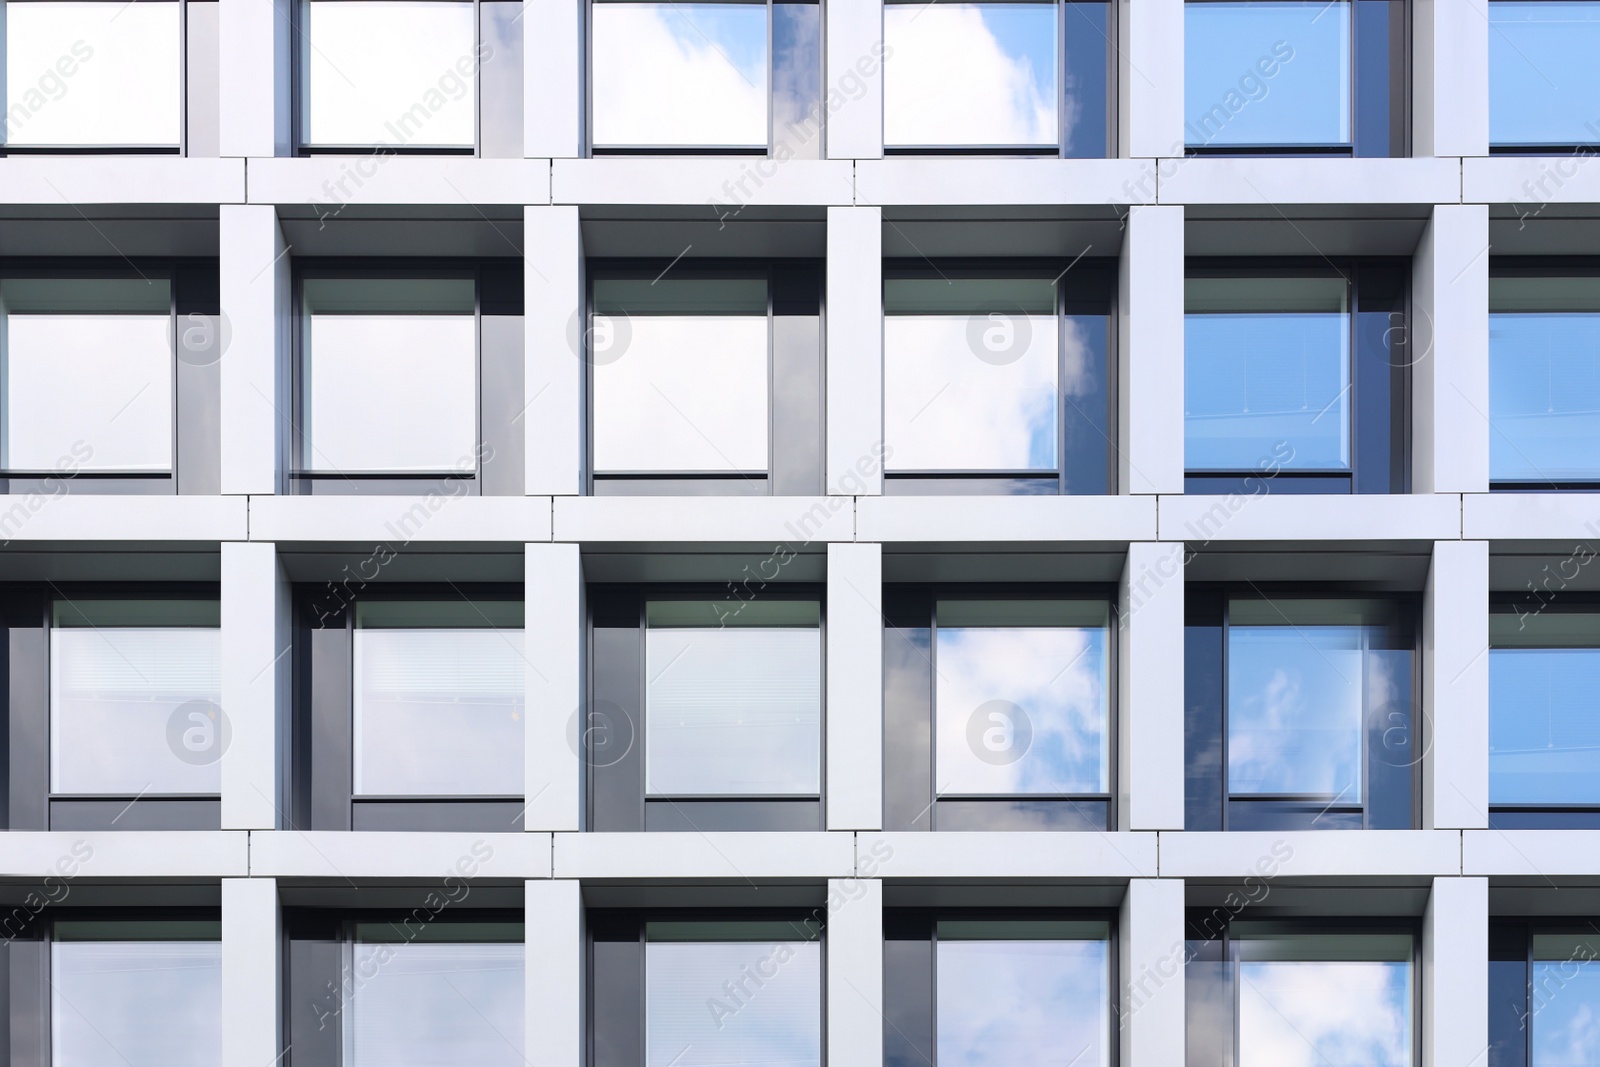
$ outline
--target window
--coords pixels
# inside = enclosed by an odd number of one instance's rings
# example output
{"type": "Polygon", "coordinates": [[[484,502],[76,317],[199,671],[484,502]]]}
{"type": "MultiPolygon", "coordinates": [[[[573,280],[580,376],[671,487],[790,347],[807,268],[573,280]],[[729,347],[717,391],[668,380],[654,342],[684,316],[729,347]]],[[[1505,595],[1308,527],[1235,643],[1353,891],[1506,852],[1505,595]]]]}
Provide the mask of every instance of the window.
{"type": "Polygon", "coordinates": [[[885,1067],[960,1067],[987,1062],[1024,1063],[1070,1063],[1083,1067],[1108,1067],[1113,1061],[1110,924],[1102,918],[1064,917],[1062,913],[1009,915],[1002,911],[937,913],[914,909],[892,909],[884,915],[885,1067]]]}
{"type": "Polygon", "coordinates": [[[1233,922],[1219,926],[1218,919],[1225,911],[1190,910],[1186,971],[1188,1067],[1408,1067],[1417,1061],[1416,937],[1409,926],[1329,920],[1318,922],[1233,922]]]}
{"type": "Polygon", "coordinates": [[[521,5],[511,0],[475,3],[471,0],[298,0],[298,143],[302,152],[448,153],[522,157],[522,56],[521,5]]]}
{"type": "Polygon", "coordinates": [[[787,1067],[821,1067],[823,970],[821,934],[823,907],[808,916],[718,909],[714,918],[693,910],[656,913],[597,911],[589,913],[589,1039],[592,1067],[733,1067],[740,1064],[781,1064],[787,1067]]]}
{"type": "Polygon", "coordinates": [[[929,5],[911,0],[892,0],[884,6],[884,145],[890,152],[1015,152],[1085,158],[1115,156],[1112,104],[1116,29],[1111,21],[1111,5],[1103,0],[1000,0],[929,5]]]}
{"type": "Polygon", "coordinates": [[[1600,76],[1591,59],[1600,43],[1600,4],[1586,0],[1493,0],[1487,5],[1489,26],[1489,138],[1492,151],[1552,152],[1600,142],[1595,115],[1588,102],[1600,95],[1600,76]]]}
{"type": "Polygon", "coordinates": [[[1199,830],[1412,828],[1416,823],[1419,743],[1415,736],[1417,617],[1409,601],[1369,599],[1335,599],[1292,591],[1262,592],[1254,585],[1247,591],[1199,587],[1186,592],[1186,829],[1199,830]]]}
{"type": "Polygon", "coordinates": [[[299,265],[298,416],[292,489],[303,494],[372,493],[398,494],[436,489],[450,495],[521,495],[522,288],[520,264],[486,263],[387,268],[362,264],[313,262],[299,265]]]}
{"type": "Polygon", "coordinates": [[[1586,265],[1545,265],[1498,259],[1491,260],[1490,295],[1490,477],[1492,489],[1551,489],[1592,487],[1600,481],[1600,272],[1586,265]]]}
{"type": "Polygon", "coordinates": [[[498,587],[402,587],[347,603],[333,584],[299,589],[297,745],[296,792],[301,812],[295,823],[317,829],[490,829],[514,831],[524,803],[525,659],[523,648],[523,609],[519,591],[498,587]]]}
{"type": "Polygon", "coordinates": [[[591,589],[590,713],[608,719],[609,731],[585,731],[591,830],[821,829],[822,768],[822,620],[820,599],[802,590],[764,592],[745,602],[724,593],[597,587],[591,589]]]}
{"type": "MultiPolygon", "coordinates": [[[[137,3],[40,0],[9,0],[0,21],[5,47],[5,148],[7,152],[84,150],[178,153],[184,143],[184,9],[178,0],[143,0],[137,3]]],[[[215,11],[215,5],[189,4],[188,8],[201,7],[215,11]]]]}
{"type": "Polygon", "coordinates": [[[409,912],[344,914],[292,908],[285,913],[288,942],[286,1045],[302,1067],[369,1067],[405,1063],[469,1063],[500,1067],[518,1067],[525,1063],[525,936],[520,914],[458,911],[453,916],[439,913],[438,906],[422,906],[409,912]]]}
{"type": "Polygon", "coordinates": [[[1406,72],[1408,33],[1404,0],[1190,0],[1185,5],[1185,139],[1189,152],[1306,153],[1364,156],[1403,156],[1407,154],[1408,79],[1406,72]]]}
{"type": "Polygon", "coordinates": [[[1491,919],[1489,930],[1488,1067],[1556,1067],[1593,1062],[1600,1057],[1600,1032],[1592,1022],[1600,1006],[1600,942],[1592,919],[1542,920],[1537,923],[1491,919]]]}
{"type": "Polygon", "coordinates": [[[808,495],[822,492],[821,270],[814,263],[762,265],[708,265],[639,268],[603,264],[592,269],[592,324],[589,336],[592,492],[597,495],[659,494],[808,495]]]}
{"type": "Polygon", "coordinates": [[[692,3],[591,0],[590,15],[591,140],[595,154],[681,151],[768,154],[780,159],[821,159],[823,138],[821,5],[815,0],[726,0],[692,3]]]}
{"type": "Polygon", "coordinates": [[[1404,493],[1408,484],[1409,361],[1404,346],[1407,269],[1398,263],[1374,262],[1311,265],[1297,262],[1241,267],[1208,261],[1191,263],[1185,287],[1185,491],[1197,493],[1404,493]]]}
{"type": "Polygon", "coordinates": [[[885,266],[884,397],[886,493],[1104,494],[1113,491],[1113,370],[1108,342],[1113,269],[1102,263],[989,266],[890,262],[885,266]]]}
{"type": "Polygon", "coordinates": [[[1490,825],[1505,828],[1521,827],[1600,826],[1600,709],[1592,697],[1600,688],[1600,616],[1595,605],[1575,601],[1541,606],[1531,612],[1517,603],[1503,601],[1492,606],[1490,617],[1490,825]]]}
{"type": "Polygon", "coordinates": [[[1111,685],[1112,643],[1111,607],[1107,599],[1067,599],[1072,589],[992,590],[890,586],[885,593],[885,752],[886,828],[897,830],[1111,829],[1112,704],[1111,685]]]}

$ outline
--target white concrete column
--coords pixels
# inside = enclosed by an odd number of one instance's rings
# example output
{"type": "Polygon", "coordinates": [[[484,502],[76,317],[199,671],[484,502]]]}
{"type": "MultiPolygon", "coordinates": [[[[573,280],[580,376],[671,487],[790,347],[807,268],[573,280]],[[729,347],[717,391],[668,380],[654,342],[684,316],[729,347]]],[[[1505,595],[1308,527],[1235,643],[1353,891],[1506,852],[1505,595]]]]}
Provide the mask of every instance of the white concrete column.
{"type": "Polygon", "coordinates": [[[286,811],[287,742],[292,688],[291,661],[291,590],[273,543],[224,542],[221,546],[221,595],[222,713],[231,735],[221,759],[221,825],[223,829],[274,829],[288,821],[280,814],[286,811]]]}
{"type": "Polygon", "coordinates": [[[292,434],[289,376],[290,256],[273,205],[221,205],[220,210],[220,297],[227,342],[219,359],[221,414],[221,487],[224,494],[272,494],[278,492],[281,462],[292,434]]]}
{"type": "Polygon", "coordinates": [[[1119,766],[1117,784],[1118,830],[1182,830],[1184,826],[1184,543],[1135,542],[1130,545],[1118,593],[1117,701],[1119,766]]]}
{"type": "Polygon", "coordinates": [[[1124,1067],[1143,1067],[1154,1064],[1183,1064],[1185,1057],[1185,926],[1184,919],[1185,885],[1181,879],[1131,879],[1119,915],[1120,939],[1120,1064],[1124,1067]]]}
{"type": "Polygon", "coordinates": [[[264,1067],[278,1063],[282,1053],[281,1018],[282,959],[281,922],[276,879],[267,878],[225,878],[221,880],[222,1022],[222,1067],[264,1067]]]}
{"type": "Polygon", "coordinates": [[[1415,156],[1483,156],[1488,154],[1488,64],[1490,34],[1486,5],[1439,0],[1413,0],[1414,69],[1413,74],[1413,147],[1415,156]]]}
{"type": "Polygon", "coordinates": [[[584,973],[583,910],[580,882],[574,880],[530,880],[525,883],[525,1056],[530,1067],[571,1067],[584,1063],[583,977],[584,973]]]}
{"type": "Polygon", "coordinates": [[[1182,157],[1184,146],[1184,0],[1119,0],[1117,10],[1119,38],[1118,86],[1119,154],[1123,157],[1182,157]]]}
{"type": "MultiPolygon", "coordinates": [[[[525,208],[525,406],[521,416],[526,448],[526,490],[529,495],[575,495],[581,492],[586,355],[585,332],[583,255],[577,206],[530,206],[525,208]]],[[[625,358],[625,340],[614,330],[597,331],[593,359],[625,358]]]]}
{"type": "Polygon", "coordinates": [[[1467,1067],[1484,1063],[1488,1040],[1486,1009],[1488,1001],[1488,937],[1489,895],[1487,878],[1435,877],[1424,917],[1422,940],[1422,1067],[1467,1067]]]}
{"type": "Polygon", "coordinates": [[[826,1060],[831,1067],[881,1067],[883,1060],[883,884],[880,879],[830,879],[826,939],[827,1041],[826,1060]]]}
{"type": "Polygon", "coordinates": [[[575,544],[527,543],[525,565],[525,641],[527,709],[525,744],[527,806],[523,829],[533,831],[576,831],[581,828],[582,785],[576,735],[585,721],[580,708],[583,698],[583,583],[579,546],[575,544]]]}
{"type": "Polygon", "coordinates": [[[825,22],[826,52],[824,107],[827,112],[825,140],[827,159],[878,158],[883,156],[883,112],[884,108],[882,67],[886,56],[883,31],[883,0],[852,0],[827,6],[825,22]]]}
{"type": "Polygon", "coordinates": [[[881,544],[832,543],[827,546],[826,764],[827,782],[825,801],[828,830],[873,830],[882,829],[883,645],[881,544]]]}
{"type": "Polygon", "coordinates": [[[1423,718],[1419,730],[1413,728],[1412,745],[1422,745],[1424,782],[1424,828],[1487,828],[1489,722],[1488,689],[1489,680],[1488,647],[1489,553],[1487,541],[1447,541],[1435,543],[1424,598],[1423,678],[1423,718]]]}
{"type": "Polygon", "coordinates": [[[1489,456],[1488,293],[1489,234],[1487,205],[1437,205],[1413,259],[1413,312],[1411,353],[1414,398],[1413,425],[1413,491],[1421,493],[1487,492],[1489,456]]]}
{"type": "Polygon", "coordinates": [[[1184,210],[1177,206],[1130,206],[1119,264],[1118,310],[1119,418],[1119,490],[1125,494],[1182,493],[1184,484],[1184,210]]]}
{"type": "Polygon", "coordinates": [[[882,409],[883,389],[882,217],[876,207],[829,207],[827,211],[826,350],[826,492],[843,495],[881,495],[884,442],[882,409]]]}
{"type": "Polygon", "coordinates": [[[291,54],[293,35],[290,20],[291,0],[227,0],[220,4],[219,43],[220,156],[258,157],[290,154],[291,82],[291,54]]]}
{"type": "Polygon", "coordinates": [[[584,27],[585,0],[540,0],[524,4],[521,11],[524,63],[523,81],[524,157],[574,158],[584,155],[583,117],[586,108],[583,72],[588,51],[584,27]]]}

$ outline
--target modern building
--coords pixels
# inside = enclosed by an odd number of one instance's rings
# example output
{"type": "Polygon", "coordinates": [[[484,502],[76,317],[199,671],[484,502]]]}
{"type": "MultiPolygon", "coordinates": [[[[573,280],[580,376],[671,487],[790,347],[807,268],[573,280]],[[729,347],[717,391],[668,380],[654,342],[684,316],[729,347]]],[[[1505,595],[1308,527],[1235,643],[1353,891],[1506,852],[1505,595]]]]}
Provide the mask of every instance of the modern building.
{"type": "Polygon", "coordinates": [[[513,1067],[1354,1067],[1551,1067],[1600,1063],[1600,490],[1600,1],[1581,0],[12,0],[0,4],[5,124],[0,164],[0,822],[0,1047],[16,1067],[513,1067]]]}

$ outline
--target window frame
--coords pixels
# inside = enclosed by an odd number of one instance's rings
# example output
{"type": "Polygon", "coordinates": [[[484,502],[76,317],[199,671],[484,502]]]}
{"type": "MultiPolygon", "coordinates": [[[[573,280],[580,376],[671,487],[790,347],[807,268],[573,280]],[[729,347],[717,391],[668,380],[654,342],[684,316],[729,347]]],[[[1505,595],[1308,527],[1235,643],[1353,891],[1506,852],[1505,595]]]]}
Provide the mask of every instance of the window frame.
{"type": "MultiPolygon", "coordinates": [[[[1488,925],[1488,1000],[1486,1017],[1489,1033],[1488,1064],[1492,1067],[1535,1067],[1533,1056],[1534,1027],[1540,1007],[1540,989],[1535,985],[1534,968],[1539,961],[1534,957],[1534,938],[1539,935],[1593,935],[1597,925],[1592,917],[1558,915],[1554,916],[1507,916],[1490,914],[1488,925]],[[1496,964],[1520,965],[1520,975],[1496,964]],[[1509,1056],[1496,1056],[1496,1050],[1509,1056]]],[[[1600,967],[1596,957],[1582,961],[1600,967]]]]}
{"type": "Polygon", "coordinates": [[[827,772],[827,602],[824,586],[812,583],[771,583],[742,597],[731,587],[681,583],[590,583],[585,586],[585,728],[576,742],[583,774],[584,830],[590,832],[678,832],[702,829],[779,832],[825,829],[828,787],[827,772]],[[668,600],[711,602],[724,599],[733,604],[755,599],[812,602],[818,604],[819,738],[816,794],[759,794],[651,795],[646,789],[648,698],[645,653],[648,603],[668,600]],[[636,685],[625,684],[619,650],[604,648],[596,630],[628,631],[627,625],[602,625],[597,619],[623,620],[631,608],[637,620],[636,685]],[[613,761],[591,749],[588,743],[613,716],[627,722],[628,749],[613,761]],[[625,817],[621,814],[629,805],[637,808],[625,817]],[[651,809],[662,814],[651,824],[651,809]],[[636,752],[635,767],[625,764],[636,752]],[[624,700],[611,700],[613,692],[624,700]]]}
{"type": "MultiPolygon", "coordinates": [[[[1406,158],[1412,154],[1412,84],[1414,17],[1411,4],[1403,0],[1332,0],[1351,3],[1351,48],[1350,91],[1351,141],[1347,143],[1308,143],[1215,145],[1208,142],[1192,143],[1187,140],[1191,126],[1186,91],[1184,100],[1185,132],[1183,151],[1186,156],[1302,156],[1344,158],[1406,158]],[[1376,93],[1375,74],[1362,79],[1363,37],[1376,37],[1378,26],[1382,26],[1388,47],[1383,93],[1387,107],[1387,143],[1381,152],[1373,135],[1363,138],[1362,111],[1376,109],[1370,101],[1363,108],[1363,99],[1376,93]],[[1363,8],[1375,12],[1380,4],[1388,9],[1362,18],[1363,8]]],[[[1240,0],[1183,0],[1186,14],[1189,6],[1212,3],[1236,3],[1240,0]]]]}
{"type": "Polygon", "coordinates": [[[355,608],[361,602],[387,601],[451,603],[489,601],[523,601],[523,587],[507,583],[426,583],[404,582],[368,584],[353,594],[346,584],[296,582],[293,589],[294,619],[291,646],[293,682],[288,771],[290,781],[289,828],[356,831],[517,832],[527,801],[523,794],[454,794],[358,795],[354,788],[354,697],[358,679],[354,676],[355,608]]]}
{"type": "Polygon", "coordinates": [[[581,359],[583,363],[584,494],[590,496],[634,495],[642,491],[651,495],[716,496],[823,496],[825,473],[827,412],[825,320],[826,316],[824,263],[810,258],[747,260],[708,259],[679,264],[677,260],[597,259],[587,265],[584,282],[585,301],[581,359]],[[767,461],[765,471],[599,471],[595,470],[596,382],[597,358],[593,350],[596,317],[595,282],[662,277],[669,270],[680,279],[712,282],[727,279],[764,279],[766,286],[767,347],[766,386],[767,461]],[[809,315],[779,315],[776,293],[780,273],[788,276],[783,285],[808,286],[814,271],[818,301],[816,365],[817,382],[816,441],[801,440],[799,433],[780,434],[779,411],[782,401],[777,388],[780,365],[798,364],[798,352],[779,355],[778,323],[781,318],[808,319],[809,315]],[[802,481],[788,472],[778,473],[780,454],[800,452],[814,446],[815,453],[805,457],[814,467],[818,477],[808,493],[790,492],[788,482],[802,481]]]}
{"type": "MultiPolygon", "coordinates": [[[[1416,361],[1409,346],[1412,309],[1409,261],[1403,257],[1342,257],[1314,259],[1299,257],[1189,257],[1185,262],[1185,280],[1224,280],[1244,284],[1253,279],[1299,271],[1306,277],[1325,277],[1330,271],[1345,279],[1349,378],[1341,395],[1349,394],[1350,470],[1303,470],[1276,466],[1264,455],[1256,468],[1189,468],[1187,460],[1187,426],[1184,430],[1184,492],[1195,495],[1264,494],[1403,495],[1411,491],[1414,383],[1411,368],[1416,361]],[[1363,432],[1363,414],[1376,398],[1363,395],[1368,376],[1382,367],[1388,368],[1388,382],[1375,378],[1371,387],[1387,395],[1388,417],[1377,407],[1377,418],[1365,421],[1386,426],[1382,437],[1370,428],[1363,432]],[[1384,315],[1389,324],[1378,340],[1389,348],[1381,352],[1368,336],[1373,323],[1363,330],[1363,316],[1384,315]],[[1371,302],[1391,308],[1364,310],[1364,287],[1378,290],[1371,302]],[[1391,297],[1384,286],[1383,274],[1401,290],[1391,297]]],[[[1189,312],[1185,303],[1184,319],[1204,312],[1189,312]]]]}
{"type": "MultiPolygon", "coordinates": [[[[954,815],[957,803],[977,812],[989,807],[1002,816],[1010,806],[1028,805],[1033,813],[1013,811],[989,832],[1035,831],[1078,832],[1111,832],[1117,830],[1119,774],[1120,627],[1115,586],[1103,583],[887,583],[883,589],[884,694],[883,783],[885,827],[900,831],[939,833],[938,810],[942,802],[954,815]],[[940,794],[937,785],[937,605],[940,600],[1062,600],[1106,605],[1106,767],[1107,791],[1099,794],[940,794]],[[914,694],[896,690],[891,666],[901,659],[919,671],[918,683],[927,683],[914,694]],[[904,785],[896,764],[923,763],[927,779],[904,785]],[[1104,804],[1104,819],[1098,824],[1084,805],[1104,804]],[[913,629],[927,632],[927,649],[907,634],[913,629]],[[922,725],[929,731],[925,745],[919,738],[922,725]],[[1083,825],[1059,825],[1055,822],[1075,819],[1083,825]]],[[[974,829],[959,823],[944,833],[974,829]]]]}
{"type": "MultiPolygon", "coordinates": [[[[1186,590],[1185,631],[1185,829],[1192,831],[1251,832],[1266,829],[1258,826],[1231,827],[1235,800],[1270,812],[1269,803],[1283,808],[1286,814],[1295,813],[1295,806],[1320,803],[1326,796],[1305,794],[1232,794],[1229,782],[1229,603],[1235,600],[1286,598],[1329,601],[1364,599],[1383,600],[1399,614],[1398,628],[1411,631],[1410,721],[1397,726],[1404,731],[1413,758],[1405,765],[1410,777],[1410,823],[1401,829],[1422,828],[1423,777],[1420,767],[1429,742],[1423,709],[1422,614],[1419,596],[1367,583],[1350,583],[1331,589],[1302,583],[1250,582],[1191,583],[1186,590]],[[1208,740],[1211,716],[1220,718],[1218,784],[1197,774],[1196,745],[1208,740]],[[1194,631],[1214,631],[1220,643],[1220,658],[1206,671],[1196,670],[1195,657],[1203,653],[1193,642],[1203,639],[1194,631]],[[1220,825],[1188,826],[1197,805],[1215,808],[1219,800],[1209,790],[1220,784],[1220,825]]],[[[1373,747],[1370,740],[1372,708],[1368,707],[1363,683],[1361,742],[1361,797],[1358,803],[1339,803],[1338,796],[1307,824],[1272,828],[1276,830],[1324,831],[1390,829],[1372,826],[1373,747]],[[1360,826],[1316,826],[1317,821],[1329,814],[1360,817],[1360,826]]],[[[1296,629],[1295,623],[1285,622],[1285,628],[1296,629]]],[[[1361,623],[1363,630],[1374,624],[1361,623]]]]}
{"type": "MultiPolygon", "coordinates": [[[[1070,293],[1067,284],[1057,284],[1054,315],[1057,325],[1056,382],[1056,469],[1053,475],[1037,470],[991,470],[945,469],[896,470],[884,462],[884,495],[920,496],[945,493],[982,495],[1113,496],[1119,492],[1119,367],[1117,269],[1115,260],[1092,257],[1083,263],[1079,260],[1024,258],[1006,260],[989,257],[939,259],[935,261],[890,258],[883,262],[883,281],[958,276],[980,280],[1038,276],[1062,280],[1070,274],[1079,274],[1070,293]],[[1073,470],[1067,443],[1075,405],[1064,393],[1067,317],[1102,317],[1106,319],[1105,374],[1105,492],[1076,494],[1068,491],[1073,470]]],[[[918,316],[889,312],[885,301],[884,319],[918,316]]]]}
{"type": "MultiPolygon", "coordinates": [[[[1116,43],[1119,39],[1119,5],[1108,0],[962,0],[979,7],[985,2],[1054,6],[1056,13],[1055,43],[1056,47],[1056,141],[1054,145],[896,145],[884,144],[885,156],[980,156],[1093,159],[1117,157],[1119,140],[1119,63],[1122,56],[1116,43]],[[1092,5],[1105,8],[1106,26],[1106,83],[1103,88],[1106,112],[1103,118],[1106,134],[1102,155],[1068,154],[1065,135],[1067,102],[1069,8],[1092,5]]],[[[926,6],[929,0],[883,0],[885,6],[926,6]]]]}

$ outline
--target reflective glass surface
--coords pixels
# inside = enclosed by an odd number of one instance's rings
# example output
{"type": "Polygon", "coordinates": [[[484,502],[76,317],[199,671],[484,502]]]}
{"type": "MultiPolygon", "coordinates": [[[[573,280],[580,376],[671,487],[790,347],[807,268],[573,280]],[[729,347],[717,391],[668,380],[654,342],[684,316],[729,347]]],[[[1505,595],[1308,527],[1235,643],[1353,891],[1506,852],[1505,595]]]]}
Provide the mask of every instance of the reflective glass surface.
{"type": "Polygon", "coordinates": [[[639,3],[602,1],[591,5],[592,140],[595,147],[768,147],[768,29],[765,3],[639,3]]]}
{"type": "Polygon", "coordinates": [[[300,459],[302,470],[321,473],[472,472],[476,469],[477,411],[477,330],[474,315],[474,282],[470,279],[309,279],[303,283],[306,351],[301,386],[303,440],[300,459]]]}
{"type": "Polygon", "coordinates": [[[1206,0],[1185,3],[1185,139],[1189,146],[1345,145],[1352,141],[1352,0],[1206,0]]]}
{"type": "Polygon", "coordinates": [[[1490,803],[1497,804],[1578,805],[1600,804],[1600,712],[1594,697],[1600,690],[1600,615],[1539,612],[1490,615],[1489,691],[1490,727],[1490,803]]]}
{"type": "Polygon", "coordinates": [[[1254,470],[1270,460],[1289,470],[1349,470],[1351,465],[1350,332],[1345,280],[1337,278],[1250,279],[1190,278],[1186,284],[1185,349],[1185,464],[1188,471],[1254,470]]]}
{"type": "Polygon", "coordinates": [[[1517,276],[1490,279],[1490,476],[1493,481],[1559,482],[1600,479],[1600,279],[1589,277],[1545,277],[1517,276]]]}
{"type": "MultiPolygon", "coordinates": [[[[303,140],[311,146],[470,147],[475,145],[477,71],[479,66],[474,5],[466,0],[310,0],[307,26],[299,44],[306,74],[303,140]]],[[[482,56],[483,64],[497,61],[492,49],[482,56]]]]}
{"type": "Polygon", "coordinates": [[[937,1062],[945,1067],[983,1067],[990,1064],[1062,1063],[1085,1067],[1109,1065],[1108,945],[1104,923],[940,922],[938,926],[936,961],[937,1062]]]}
{"type": "Polygon", "coordinates": [[[1600,1061],[1600,941],[1592,930],[1581,934],[1533,934],[1532,941],[1530,1067],[1580,1067],[1600,1061]]]}
{"type": "Polygon", "coordinates": [[[937,606],[937,635],[935,647],[936,790],[939,795],[1102,793],[1108,791],[1108,610],[1104,604],[1051,601],[941,601],[937,606]]]}
{"type": "Polygon", "coordinates": [[[209,940],[108,940],[96,929],[117,926],[175,927],[206,924],[167,924],[57,923],[50,951],[50,996],[51,1062],[60,1067],[212,1067],[222,1060],[221,945],[215,923],[209,940]]]}
{"type": "Polygon", "coordinates": [[[1056,146],[1061,137],[1058,119],[1058,51],[1060,43],[1056,3],[891,3],[884,5],[884,140],[887,147],[1056,146]]]}
{"type": "Polygon", "coordinates": [[[748,603],[712,601],[650,602],[646,610],[646,791],[648,795],[816,795],[820,789],[821,693],[821,637],[817,602],[757,601],[748,603]]]}
{"type": "Polygon", "coordinates": [[[822,65],[822,25],[821,4],[810,2],[775,2],[772,7],[773,74],[772,81],[773,151],[777,158],[821,159],[823,147],[823,115],[821,93],[822,65]]]}
{"type": "Polygon", "coordinates": [[[444,924],[397,932],[398,924],[359,924],[352,957],[353,973],[365,978],[357,995],[347,997],[343,1011],[345,1048],[343,1062],[351,1067],[389,1067],[396,1064],[471,1064],[489,1067],[525,1067],[524,1020],[525,951],[521,924],[444,924]]]}
{"type": "Polygon", "coordinates": [[[1408,1067],[1413,1062],[1412,1011],[1412,938],[1404,935],[1312,934],[1244,939],[1236,943],[1238,966],[1238,1067],[1408,1067]]]}
{"type": "Polygon", "coordinates": [[[179,147],[181,132],[181,34],[178,2],[63,2],[31,1],[4,4],[6,145],[36,147],[179,147]]]}
{"type": "Polygon", "coordinates": [[[59,603],[50,637],[52,792],[63,794],[215,794],[220,792],[220,759],[226,739],[220,711],[220,635],[217,603],[170,601],[145,604],[59,603]],[[113,621],[105,607],[123,616],[113,621]],[[146,625],[128,625],[141,616],[146,625]]]}
{"type": "Polygon", "coordinates": [[[1487,4],[1489,25],[1489,140],[1493,145],[1579,145],[1600,142],[1600,68],[1592,61],[1600,45],[1600,3],[1583,0],[1540,2],[1493,0],[1487,4]]]}
{"type": "Polygon", "coordinates": [[[521,604],[505,602],[368,602],[357,605],[354,653],[354,790],[357,795],[521,795],[524,791],[525,668],[521,604]]]}
{"type": "Polygon", "coordinates": [[[821,943],[792,939],[806,929],[801,922],[769,939],[716,942],[655,940],[657,924],[651,923],[646,933],[645,974],[646,1067],[743,1067],[752,1063],[773,1067],[820,1067],[822,1022],[821,943]],[[749,993],[730,994],[726,983],[743,981],[749,993]],[[759,975],[760,988],[742,976],[759,975]]]}

